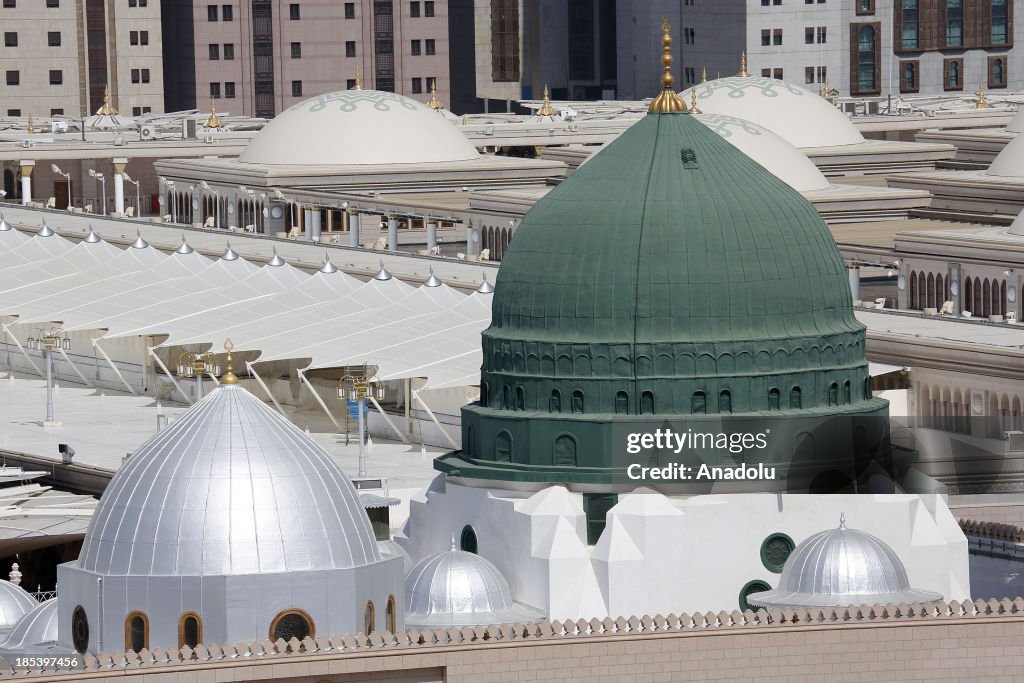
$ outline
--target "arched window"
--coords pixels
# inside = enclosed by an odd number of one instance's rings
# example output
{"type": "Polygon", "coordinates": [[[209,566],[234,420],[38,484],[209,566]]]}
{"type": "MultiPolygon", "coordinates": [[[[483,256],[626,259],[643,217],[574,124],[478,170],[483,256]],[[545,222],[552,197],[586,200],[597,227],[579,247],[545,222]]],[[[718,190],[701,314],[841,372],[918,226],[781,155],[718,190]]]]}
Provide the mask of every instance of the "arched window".
{"type": "Polygon", "coordinates": [[[983,283],[982,288],[982,297],[981,314],[986,317],[991,314],[990,282],[986,279],[983,283]]]}
{"type": "Polygon", "coordinates": [[[574,390],[572,394],[572,413],[584,413],[584,393],[580,390],[574,390]]]}
{"type": "Polygon", "coordinates": [[[948,89],[955,89],[960,87],[960,62],[956,61],[949,61],[948,78],[948,89]]]}
{"type": "Polygon", "coordinates": [[[480,405],[484,407],[488,407],[488,385],[486,382],[482,382],[480,386],[480,405]]]}
{"type": "Polygon", "coordinates": [[[149,628],[148,619],[144,613],[139,611],[134,611],[129,613],[125,620],[125,650],[131,650],[137,653],[144,649],[148,649],[149,633],[149,628]]]}
{"type": "Polygon", "coordinates": [[[516,404],[515,409],[519,411],[525,410],[525,392],[523,387],[520,386],[516,388],[516,404]]]}
{"type": "Polygon", "coordinates": [[[624,391],[619,391],[616,393],[615,404],[615,414],[629,414],[629,400],[628,393],[624,391]]]}
{"type": "Polygon", "coordinates": [[[731,393],[727,390],[721,390],[719,397],[719,413],[732,413],[731,393]]]}
{"type": "Polygon", "coordinates": [[[293,637],[300,641],[308,637],[315,638],[315,626],[309,614],[302,610],[293,608],[278,613],[272,621],[269,631],[269,637],[272,642],[279,640],[289,641],[293,637]]]}
{"type": "Polygon", "coordinates": [[[877,90],[876,69],[876,35],[874,27],[866,25],[860,28],[858,35],[857,68],[857,87],[860,92],[877,90]]]}
{"type": "Polygon", "coordinates": [[[1000,292],[998,300],[998,314],[1005,315],[1007,311],[1007,284],[1004,280],[1000,285],[1000,292]]]}
{"type": "Polygon", "coordinates": [[[553,389],[549,401],[549,413],[561,413],[561,395],[559,390],[553,389]]]}
{"type": "Polygon", "coordinates": [[[847,404],[851,403],[851,384],[849,380],[845,380],[843,384],[843,402],[847,404]]]}
{"type": "Polygon", "coordinates": [[[867,400],[873,398],[872,381],[870,376],[865,379],[864,388],[864,399],[867,400]]]}
{"type": "Polygon", "coordinates": [[[506,430],[502,430],[497,436],[495,442],[495,460],[499,462],[511,462],[512,450],[512,435],[506,430]]]}
{"type": "Polygon", "coordinates": [[[655,397],[653,391],[643,391],[641,397],[641,414],[655,414],[655,397]]]}
{"type": "Polygon", "coordinates": [[[962,306],[963,310],[972,312],[974,311],[973,300],[973,283],[971,278],[965,278],[964,285],[963,303],[962,306]]]}
{"type": "Polygon", "coordinates": [[[926,292],[926,303],[924,307],[935,307],[936,304],[934,296],[935,286],[935,282],[933,274],[929,273],[927,277],[926,292]]]}
{"type": "Polygon", "coordinates": [[[386,603],[385,626],[386,631],[393,634],[396,632],[396,605],[394,595],[389,595],[386,603]]]}
{"type": "Polygon", "coordinates": [[[838,384],[834,382],[830,384],[828,391],[828,405],[831,406],[838,404],[838,384]]]}
{"type": "Polygon", "coordinates": [[[691,401],[691,414],[706,414],[706,394],[702,391],[698,391],[693,394],[691,401]]]}
{"type": "Polygon", "coordinates": [[[802,406],[802,393],[800,387],[792,387],[790,395],[790,409],[800,409],[802,406]]]}
{"type": "Polygon", "coordinates": [[[502,404],[501,408],[506,410],[511,409],[510,388],[509,384],[504,384],[502,391],[502,404]]]}
{"type": "Polygon", "coordinates": [[[935,279],[936,301],[936,306],[939,307],[944,304],[947,298],[944,279],[942,275],[938,274],[935,279]]]}
{"type": "Polygon", "coordinates": [[[477,536],[473,527],[469,525],[465,525],[462,530],[460,537],[460,550],[467,552],[477,554],[478,550],[478,543],[477,536]]]}
{"type": "Polygon", "coordinates": [[[946,47],[959,47],[963,45],[963,0],[946,0],[946,47]]]}
{"type": "Polygon", "coordinates": [[[183,647],[195,648],[198,644],[202,642],[202,622],[200,617],[196,612],[190,611],[182,614],[179,619],[178,634],[178,645],[179,649],[183,647]]]}
{"type": "Polygon", "coordinates": [[[768,406],[769,410],[775,411],[780,410],[780,392],[777,388],[773,388],[769,390],[768,401],[768,406]]]}
{"type": "Polygon", "coordinates": [[[911,272],[909,286],[909,307],[912,309],[920,309],[918,298],[918,280],[916,270],[915,272],[911,272]]]}
{"type": "Polygon", "coordinates": [[[568,466],[575,467],[577,464],[577,445],[575,440],[571,435],[563,434],[556,438],[553,449],[553,464],[557,466],[568,466]]]}
{"type": "Polygon", "coordinates": [[[1002,59],[997,59],[993,61],[993,70],[992,83],[996,85],[1004,85],[1004,64],[1002,59]]]}
{"type": "Polygon", "coordinates": [[[372,600],[369,600],[366,605],[364,612],[364,635],[369,635],[375,632],[376,629],[375,624],[375,608],[372,600]]]}
{"type": "Polygon", "coordinates": [[[906,62],[903,67],[904,71],[903,78],[903,87],[905,90],[912,91],[917,89],[917,62],[906,62]]]}
{"type": "Polygon", "coordinates": [[[87,615],[83,607],[79,605],[75,607],[72,614],[71,627],[72,642],[77,652],[84,653],[87,651],[89,642],[89,627],[87,615]]]}

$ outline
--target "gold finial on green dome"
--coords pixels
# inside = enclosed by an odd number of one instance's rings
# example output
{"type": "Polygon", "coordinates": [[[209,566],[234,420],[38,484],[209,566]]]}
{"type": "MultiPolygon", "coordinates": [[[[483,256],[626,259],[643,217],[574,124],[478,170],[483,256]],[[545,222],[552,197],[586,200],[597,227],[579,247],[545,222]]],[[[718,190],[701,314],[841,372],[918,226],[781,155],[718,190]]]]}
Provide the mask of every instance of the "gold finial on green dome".
{"type": "Polygon", "coordinates": [[[687,112],[686,104],[673,89],[674,80],[671,71],[672,59],[671,50],[672,39],[670,33],[671,25],[665,17],[661,26],[662,32],[663,54],[661,60],[665,69],[661,78],[663,86],[662,91],[654,98],[649,108],[649,112],[656,113],[664,113],[687,112]]]}
{"type": "Polygon", "coordinates": [[[234,348],[230,339],[227,339],[224,344],[224,348],[227,353],[226,364],[226,370],[221,379],[221,384],[228,385],[234,385],[238,383],[238,377],[233,373],[233,369],[231,352],[234,348]]]}

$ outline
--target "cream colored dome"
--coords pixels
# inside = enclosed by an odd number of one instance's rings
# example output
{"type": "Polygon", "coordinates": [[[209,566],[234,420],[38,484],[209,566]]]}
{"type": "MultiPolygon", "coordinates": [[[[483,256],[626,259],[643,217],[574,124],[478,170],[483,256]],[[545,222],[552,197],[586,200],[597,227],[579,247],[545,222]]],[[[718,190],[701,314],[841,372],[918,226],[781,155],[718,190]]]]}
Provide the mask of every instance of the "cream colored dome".
{"type": "MultiPolygon", "coordinates": [[[[865,139],[846,116],[827,101],[815,93],[790,83],[776,79],[750,76],[744,77],[735,76],[717,79],[695,85],[699,109],[704,113],[729,115],[750,121],[775,133],[798,148],[849,145],[862,143],[865,139]]],[[[690,89],[682,94],[685,103],[691,101],[690,89]]]]}
{"type": "Polygon", "coordinates": [[[1021,211],[1008,229],[1008,233],[1016,235],[1024,235],[1024,210],[1021,211]]]}
{"type": "Polygon", "coordinates": [[[1020,134],[1010,141],[996,157],[985,174],[1004,177],[1024,177],[1024,134],[1020,134]]]}
{"type": "MultiPolygon", "coordinates": [[[[763,167],[798,191],[803,192],[826,188],[831,184],[817,167],[797,148],[778,135],[767,129],[749,121],[732,116],[717,114],[703,113],[695,116],[698,120],[763,167]]],[[[702,103],[698,103],[699,110],[702,103]]]]}
{"type": "Polygon", "coordinates": [[[366,90],[347,90],[323,94],[296,104],[273,119],[255,136],[239,158],[239,162],[262,165],[302,165],[319,166],[431,163],[471,160],[480,157],[475,147],[449,122],[421,103],[394,93],[366,90]]]}
{"type": "Polygon", "coordinates": [[[1024,132],[1024,107],[1018,106],[1016,114],[1014,116],[1008,124],[1006,128],[1006,131],[1018,133],[1024,132]]]}

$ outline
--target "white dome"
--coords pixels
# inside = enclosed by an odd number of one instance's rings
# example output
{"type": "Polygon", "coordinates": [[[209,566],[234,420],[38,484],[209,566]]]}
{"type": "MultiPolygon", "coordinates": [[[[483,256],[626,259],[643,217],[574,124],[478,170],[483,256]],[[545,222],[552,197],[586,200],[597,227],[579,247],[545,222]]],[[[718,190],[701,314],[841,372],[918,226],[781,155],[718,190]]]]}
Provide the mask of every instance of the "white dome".
{"type": "Polygon", "coordinates": [[[297,428],[239,385],[222,384],[148,441],[114,475],[95,510],[77,564],[79,569],[103,575],[148,575],[212,576],[352,568],[382,561],[370,524],[353,486],[332,458],[297,428]]]}
{"type": "Polygon", "coordinates": [[[985,174],[1006,177],[1024,177],[1024,134],[1019,134],[1006,145],[995,158],[985,174]]]}
{"type": "Polygon", "coordinates": [[[453,540],[452,549],[429,556],[415,565],[405,580],[406,602],[405,622],[408,628],[438,627],[510,624],[540,620],[544,615],[541,610],[512,600],[510,588],[506,580],[493,564],[476,554],[456,549],[453,540]]]}
{"type": "Polygon", "coordinates": [[[1024,106],[1019,106],[1018,104],[1017,112],[1007,125],[1006,129],[1007,131],[1019,133],[1024,132],[1024,106]]]}
{"type": "MultiPolygon", "coordinates": [[[[795,189],[801,192],[826,188],[831,184],[810,159],[794,146],[778,135],[759,125],[737,117],[719,114],[702,113],[695,116],[698,120],[763,167],[795,189]]],[[[702,106],[698,102],[698,110],[702,106]]]]}
{"type": "Polygon", "coordinates": [[[1024,210],[1022,210],[1015,219],[1008,229],[1008,233],[1016,235],[1024,235],[1024,210]]]}
{"type": "Polygon", "coordinates": [[[942,599],[941,594],[914,589],[910,586],[903,563],[893,549],[872,534],[847,528],[842,520],[839,527],[814,534],[795,548],[785,563],[777,589],[748,595],[749,604],[776,608],[845,606],[933,602],[942,599]]]}
{"type": "Polygon", "coordinates": [[[19,586],[5,580],[0,580],[0,629],[7,629],[12,627],[28,612],[38,604],[32,596],[19,586]]]}
{"type": "Polygon", "coordinates": [[[347,90],[324,94],[296,104],[273,119],[254,137],[239,157],[240,162],[263,165],[355,165],[400,164],[463,161],[479,158],[479,154],[467,138],[443,117],[417,101],[392,93],[369,90],[347,90]]]}
{"type": "MultiPolygon", "coordinates": [[[[751,76],[745,77],[736,76],[712,80],[695,85],[698,109],[704,113],[729,115],[750,121],[775,133],[798,148],[850,145],[863,142],[864,138],[848,118],[825,99],[810,91],[782,80],[751,76]]],[[[690,89],[683,93],[683,100],[689,104],[691,100],[690,89]]]]}
{"type": "Polygon", "coordinates": [[[39,604],[23,615],[11,631],[7,638],[0,646],[0,653],[23,653],[30,652],[36,647],[49,643],[56,643],[58,639],[58,605],[56,597],[39,604]]]}

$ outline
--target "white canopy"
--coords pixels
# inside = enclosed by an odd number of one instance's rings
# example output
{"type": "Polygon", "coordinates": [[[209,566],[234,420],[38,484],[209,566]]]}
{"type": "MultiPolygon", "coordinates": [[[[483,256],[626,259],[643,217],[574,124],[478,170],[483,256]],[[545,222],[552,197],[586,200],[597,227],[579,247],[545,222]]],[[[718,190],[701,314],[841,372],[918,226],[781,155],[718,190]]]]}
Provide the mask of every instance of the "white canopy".
{"type": "MultiPolygon", "coordinates": [[[[76,244],[58,235],[47,228],[31,238],[21,241],[9,251],[5,248],[0,254],[0,276],[9,269],[28,264],[38,263],[58,256],[74,247],[76,244]]],[[[18,239],[9,237],[11,233],[17,231],[8,231],[3,234],[7,235],[4,240],[13,242],[18,239]]]]}

